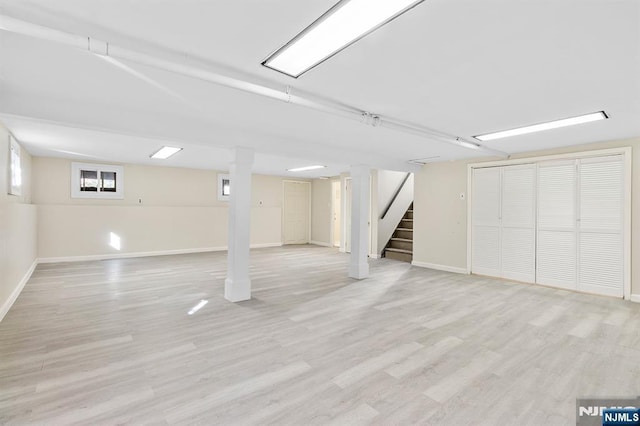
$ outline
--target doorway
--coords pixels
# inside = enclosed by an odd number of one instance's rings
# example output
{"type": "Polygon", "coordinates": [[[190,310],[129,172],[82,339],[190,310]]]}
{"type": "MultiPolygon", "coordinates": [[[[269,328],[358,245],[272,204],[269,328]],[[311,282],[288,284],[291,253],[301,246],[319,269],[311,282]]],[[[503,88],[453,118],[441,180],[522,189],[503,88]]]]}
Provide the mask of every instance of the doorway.
{"type": "Polygon", "coordinates": [[[282,228],[283,236],[283,244],[308,244],[310,239],[310,204],[311,200],[310,195],[310,182],[296,181],[283,181],[283,224],[282,228]]]}
{"type": "Polygon", "coordinates": [[[337,180],[332,182],[332,247],[339,247],[341,242],[341,187],[340,182],[341,181],[337,180]]]}
{"type": "Polygon", "coordinates": [[[343,232],[342,236],[344,241],[344,246],[345,252],[350,253],[351,251],[351,221],[352,199],[352,179],[346,177],[344,187],[344,214],[342,219],[344,224],[343,228],[343,232]]]}

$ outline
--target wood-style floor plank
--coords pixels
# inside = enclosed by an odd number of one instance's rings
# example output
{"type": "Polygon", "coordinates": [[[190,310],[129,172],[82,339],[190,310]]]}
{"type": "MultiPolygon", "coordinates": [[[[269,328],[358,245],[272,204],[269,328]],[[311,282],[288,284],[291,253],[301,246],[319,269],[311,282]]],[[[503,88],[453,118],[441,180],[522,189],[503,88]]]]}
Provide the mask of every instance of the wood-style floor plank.
{"type": "Polygon", "coordinates": [[[226,253],[212,253],[40,265],[0,326],[0,424],[222,424],[227,425],[388,424],[575,424],[575,397],[640,396],[640,305],[619,300],[488,278],[429,270],[386,259],[371,260],[371,277],[360,282],[347,277],[348,255],[314,245],[252,250],[251,271],[254,298],[234,305],[223,298],[226,253]],[[187,314],[202,299],[209,301],[197,313],[187,314]]]}

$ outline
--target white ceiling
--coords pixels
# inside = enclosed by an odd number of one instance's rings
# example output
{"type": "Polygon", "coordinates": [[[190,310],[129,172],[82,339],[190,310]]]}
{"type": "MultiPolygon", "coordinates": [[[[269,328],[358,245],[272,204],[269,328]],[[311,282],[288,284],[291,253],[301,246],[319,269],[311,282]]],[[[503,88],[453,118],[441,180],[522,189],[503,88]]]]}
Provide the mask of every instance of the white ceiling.
{"type": "MultiPolygon", "coordinates": [[[[606,121],[484,143],[486,147],[509,153],[640,136],[640,3],[636,0],[428,0],[296,80],[260,66],[263,59],[331,7],[336,0],[293,1],[285,0],[204,1],[200,0],[55,0],[0,0],[0,14],[75,34],[92,37],[159,58],[180,58],[184,63],[224,70],[229,75],[278,88],[292,87],[364,110],[469,139],[474,135],[604,110],[612,117],[606,121]]],[[[336,175],[355,163],[396,170],[412,170],[406,160],[437,156],[442,160],[477,157],[479,152],[420,136],[364,123],[126,61],[108,61],[89,52],[48,41],[0,30],[0,118],[32,154],[98,160],[157,164],[147,157],[161,145],[178,145],[186,149],[161,165],[226,169],[232,146],[255,147],[257,173],[284,174],[286,168],[321,163],[329,169],[297,174],[301,176],[336,175]]]]}

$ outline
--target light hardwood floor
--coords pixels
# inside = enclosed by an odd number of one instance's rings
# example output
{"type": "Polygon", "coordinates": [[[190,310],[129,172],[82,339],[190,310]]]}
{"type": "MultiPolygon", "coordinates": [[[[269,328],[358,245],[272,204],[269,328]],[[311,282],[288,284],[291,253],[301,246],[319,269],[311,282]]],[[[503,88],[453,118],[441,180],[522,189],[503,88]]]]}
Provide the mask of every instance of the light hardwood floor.
{"type": "Polygon", "coordinates": [[[235,305],[222,297],[226,263],[225,252],[60,264],[40,265],[0,327],[0,424],[293,424],[353,424],[538,425],[575,424],[576,396],[640,396],[640,304],[493,279],[427,270],[387,259],[371,260],[371,278],[359,282],[346,277],[348,256],[332,249],[310,246],[252,250],[253,300],[235,305]],[[203,298],[210,302],[192,316],[186,313],[203,298]]]}

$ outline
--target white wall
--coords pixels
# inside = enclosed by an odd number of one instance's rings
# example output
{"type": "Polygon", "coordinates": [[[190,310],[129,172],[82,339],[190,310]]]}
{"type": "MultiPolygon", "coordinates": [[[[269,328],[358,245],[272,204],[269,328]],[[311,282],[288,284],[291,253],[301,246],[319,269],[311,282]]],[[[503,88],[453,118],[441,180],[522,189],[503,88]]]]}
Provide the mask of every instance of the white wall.
{"type": "Polygon", "coordinates": [[[26,150],[21,149],[21,164],[23,175],[22,196],[8,195],[9,151],[9,132],[0,122],[0,320],[2,319],[19,294],[35,265],[36,256],[36,227],[37,219],[35,206],[31,205],[31,157],[26,150]]]}
{"type": "MultiPolygon", "coordinates": [[[[70,160],[64,159],[33,157],[33,199],[41,219],[38,224],[38,257],[45,260],[92,256],[97,257],[195,250],[225,249],[227,243],[228,204],[218,200],[216,194],[218,172],[205,170],[124,164],[124,200],[74,199],[70,197],[70,160]],[[121,240],[120,251],[110,246],[110,235],[113,231],[121,240]]],[[[254,175],[252,185],[251,240],[253,246],[280,245],[282,240],[282,200],[283,196],[282,177],[254,175]]]]}
{"type": "MultiPolygon", "coordinates": [[[[416,176],[414,210],[414,263],[436,265],[454,270],[465,270],[467,265],[467,199],[460,199],[460,193],[467,193],[467,164],[488,161],[488,159],[474,159],[476,160],[426,164],[416,176]]],[[[632,294],[640,295],[640,138],[606,142],[551,150],[512,155],[512,159],[629,146],[633,148],[632,161],[632,260],[632,294]]]]}

